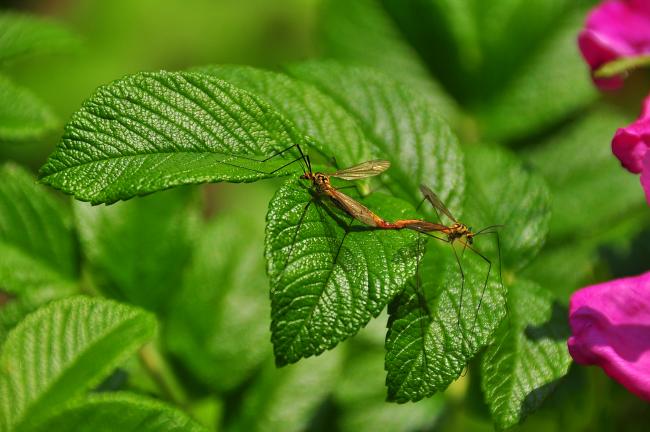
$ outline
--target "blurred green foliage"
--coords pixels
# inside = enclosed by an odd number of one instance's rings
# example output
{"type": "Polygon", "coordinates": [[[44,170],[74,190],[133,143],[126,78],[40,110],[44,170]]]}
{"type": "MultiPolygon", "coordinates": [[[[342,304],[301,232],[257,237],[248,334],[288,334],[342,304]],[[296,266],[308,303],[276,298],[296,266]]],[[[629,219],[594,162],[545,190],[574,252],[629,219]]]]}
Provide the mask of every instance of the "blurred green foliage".
{"type": "MultiPolygon", "coordinates": [[[[359,0],[212,1],[208,0],[19,1],[22,10],[56,20],[78,35],[83,46],[68,52],[44,53],[2,65],[4,75],[48,105],[59,123],[37,137],[0,142],[0,159],[35,169],[42,165],[62,134],[63,123],[98,86],[135,72],[193,68],[206,64],[244,64],[271,68],[308,58],[328,58],[376,68],[410,86],[452,125],[466,155],[488,142],[511,148],[526,169],[545,179],[551,194],[551,214],[547,242],[521,275],[542,288],[534,294],[553,302],[554,308],[531,318],[537,325],[560,316],[571,292],[585,284],[647,270],[650,224],[638,179],[621,168],[608,147],[615,129],[636,117],[641,95],[647,93],[647,77],[640,71],[628,82],[623,93],[601,97],[593,88],[574,41],[590,2],[502,0],[497,1],[359,0]]],[[[334,351],[280,370],[273,367],[266,280],[262,263],[263,217],[277,183],[245,185],[213,185],[173,190],[103,208],[76,203],[34,184],[28,174],[10,164],[2,168],[0,220],[1,338],[27,312],[52,299],[76,292],[103,294],[155,312],[161,324],[159,343],[170,364],[153,376],[134,360],[120,364],[128,378],[117,388],[140,391],[174,402],[212,430],[492,430],[494,422],[481,390],[488,365],[475,364],[445,392],[415,404],[395,405],[384,402],[384,315],[334,351]],[[182,388],[182,401],[159,389],[166,374],[174,375],[182,388]],[[30,218],[4,216],[25,214],[24,205],[30,218]]],[[[573,365],[566,376],[540,392],[551,396],[517,429],[534,431],[646,430],[649,408],[598,370],[573,365]]],[[[101,405],[105,418],[112,418],[129,396],[108,396],[70,404],[52,424],[64,418],[83,418],[87,404],[101,405]]],[[[141,412],[169,419],[181,414],[144,400],[141,412]]],[[[488,172],[477,165],[466,174],[477,184],[488,172]]],[[[107,370],[73,390],[80,393],[111,373],[107,370]]],[[[510,318],[517,329],[525,324],[513,304],[510,318]]],[[[323,89],[329,77],[307,73],[323,89]]],[[[479,194],[472,185],[463,193],[466,201],[479,194]]],[[[33,334],[34,319],[18,330],[33,334]]],[[[91,358],[102,359],[102,350],[90,352],[91,358]]],[[[519,420],[516,415],[501,424],[507,426],[519,420]]],[[[110,369],[120,363],[104,358],[110,369]]],[[[125,426],[140,417],[123,418],[125,426]]],[[[74,372],[77,363],[62,365],[74,372]]],[[[126,347],[119,357],[134,352],[126,347]]],[[[553,379],[564,372],[552,370],[553,379]]]]}

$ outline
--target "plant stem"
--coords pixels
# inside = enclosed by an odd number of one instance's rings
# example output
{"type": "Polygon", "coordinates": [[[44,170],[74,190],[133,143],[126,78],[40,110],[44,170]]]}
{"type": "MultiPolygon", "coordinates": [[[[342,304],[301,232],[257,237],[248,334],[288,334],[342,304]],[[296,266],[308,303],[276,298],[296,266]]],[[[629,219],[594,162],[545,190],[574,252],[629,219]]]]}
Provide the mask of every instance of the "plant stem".
{"type": "Polygon", "coordinates": [[[154,343],[146,343],[139,351],[139,358],[144,368],[148,373],[159,389],[164,397],[178,406],[185,407],[188,405],[188,397],[184,389],[160,352],[154,343]]]}

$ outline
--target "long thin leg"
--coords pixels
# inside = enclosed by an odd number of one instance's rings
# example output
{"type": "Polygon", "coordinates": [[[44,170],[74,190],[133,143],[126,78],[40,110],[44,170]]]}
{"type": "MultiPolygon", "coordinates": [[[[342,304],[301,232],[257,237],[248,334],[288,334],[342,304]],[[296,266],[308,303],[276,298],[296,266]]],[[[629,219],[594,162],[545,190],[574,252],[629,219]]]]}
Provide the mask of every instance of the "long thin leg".
{"type": "Polygon", "coordinates": [[[295,231],[292,238],[290,249],[281,272],[279,276],[281,281],[284,275],[284,271],[285,271],[290,261],[296,243],[297,237],[303,222],[304,218],[306,215],[309,208],[313,201],[313,199],[310,199],[305,206],[300,217],[295,231]]]}
{"type": "MultiPolygon", "coordinates": [[[[496,238],[498,254],[498,261],[499,279],[499,283],[502,289],[503,289],[502,271],[502,263],[500,243],[500,237],[498,231],[489,231],[487,232],[483,232],[483,234],[494,234],[496,238]]],[[[510,316],[508,303],[507,299],[507,295],[506,298],[506,303],[505,301],[506,313],[509,317],[510,316]]]]}
{"type": "Polygon", "coordinates": [[[308,156],[305,155],[301,148],[299,144],[294,144],[264,159],[259,159],[248,157],[244,155],[231,155],[235,158],[242,159],[262,163],[264,163],[280,155],[281,155],[294,148],[297,148],[301,156],[284,165],[270,172],[263,171],[248,167],[242,167],[224,160],[219,162],[226,165],[249,170],[255,172],[265,174],[273,174],[278,171],[292,164],[301,160],[305,163],[307,169],[311,172],[311,166],[309,162],[308,156]]]}
{"type": "Polygon", "coordinates": [[[483,297],[488,284],[489,278],[491,272],[492,262],[486,257],[477,250],[465,242],[464,244],[467,248],[471,250],[483,259],[488,265],[488,270],[484,284],[482,289],[481,294],[474,319],[472,327],[472,332],[478,316],[479,311],[480,313],[480,308],[482,304],[483,297]]]}
{"type": "Polygon", "coordinates": [[[424,321],[426,315],[427,324],[428,326],[430,314],[428,306],[424,292],[421,288],[421,278],[420,269],[421,259],[423,255],[421,242],[422,238],[418,234],[417,247],[416,276],[415,284],[416,282],[415,293],[418,299],[418,304],[420,332],[422,339],[422,347],[423,357],[422,370],[425,375],[428,370],[428,360],[426,348],[426,337],[427,335],[424,321]],[[423,310],[425,315],[423,317],[423,310]]]}
{"type": "Polygon", "coordinates": [[[352,217],[349,221],[347,225],[342,239],[337,249],[337,251],[335,255],[333,260],[333,264],[335,264],[336,263],[342,247],[345,240],[349,232],[349,230],[355,219],[352,217]]]}
{"type": "Polygon", "coordinates": [[[461,262],[454,246],[454,242],[450,242],[451,247],[455,257],[460,272],[461,280],[460,300],[459,302],[458,315],[457,325],[460,333],[464,341],[469,345],[468,341],[465,337],[464,332],[461,326],[462,313],[462,309],[464,293],[465,277],[461,262]]]}

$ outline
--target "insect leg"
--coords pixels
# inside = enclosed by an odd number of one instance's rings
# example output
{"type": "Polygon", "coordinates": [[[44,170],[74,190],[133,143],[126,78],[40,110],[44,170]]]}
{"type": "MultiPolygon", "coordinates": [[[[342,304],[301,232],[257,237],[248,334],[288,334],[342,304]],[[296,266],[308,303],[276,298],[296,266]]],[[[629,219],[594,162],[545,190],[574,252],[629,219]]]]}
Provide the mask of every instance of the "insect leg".
{"type": "Polygon", "coordinates": [[[302,225],[304,218],[306,215],[309,208],[313,201],[313,199],[310,199],[305,206],[300,217],[295,231],[292,238],[290,249],[281,272],[279,276],[279,280],[282,281],[283,276],[286,269],[289,264],[294,249],[298,234],[302,225]]]}
{"type": "Polygon", "coordinates": [[[478,317],[478,313],[480,312],[480,308],[482,304],[483,297],[488,284],[489,278],[491,272],[492,262],[486,257],[477,250],[465,242],[464,244],[467,248],[471,250],[484,260],[488,265],[488,270],[484,284],[482,289],[481,294],[477,308],[476,313],[472,327],[472,331],[478,317]]]}
{"type": "Polygon", "coordinates": [[[460,272],[461,280],[460,298],[459,301],[457,326],[463,340],[468,346],[470,345],[468,340],[466,338],[463,330],[461,326],[462,313],[462,309],[464,297],[465,276],[463,268],[457,252],[454,246],[454,242],[450,242],[451,247],[455,257],[460,272]]]}
{"type": "Polygon", "coordinates": [[[423,357],[422,370],[423,374],[426,374],[428,370],[428,360],[426,348],[426,328],[429,324],[430,311],[423,291],[421,285],[421,281],[420,266],[422,257],[424,253],[422,250],[422,238],[420,234],[418,234],[417,245],[416,275],[415,286],[415,294],[418,300],[418,309],[419,315],[418,319],[420,327],[420,333],[422,340],[422,349],[423,357]]]}

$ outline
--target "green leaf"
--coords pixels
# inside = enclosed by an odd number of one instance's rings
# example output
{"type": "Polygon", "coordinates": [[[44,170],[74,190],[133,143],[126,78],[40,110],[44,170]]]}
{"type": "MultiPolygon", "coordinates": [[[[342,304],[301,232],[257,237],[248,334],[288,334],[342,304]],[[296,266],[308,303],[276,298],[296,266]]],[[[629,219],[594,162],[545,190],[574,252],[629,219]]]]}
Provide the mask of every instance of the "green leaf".
{"type": "Polygon", "coordinates": [[[72,430],[80,432],[125,431],[135,430],[145,432],[193,432],[208,431],[203,427],[199,425],[182,412],[158,401],[141,396],[125,393],[92,394],[85,398],[68,404],[38,426],[34,431],[57,431],[72,430]]]}
{"type": "Polygon", "coordinates": [[[230,391],[251,375],[253,371],[268,355],[270,351],[268,324],[267,318],[270,314],[268,299],[268,280],[265,273],[263,257],[264,226],[262,217],[254,218],[242,211],[220,215],[200,229],[201,237],[197,238],[192,261],[188,268],[182,287],[173,301],[165,330],[165,338],[170,351],[184,363],[203,383],[220,392],[230,391]]]}
{"type": "Polygon", "coordinates": [[[420,400],[446,388],[451,382],[459,377],[469,360],[486,344],[505,315],[506,290],[500,281],[498,272],[494,266],[488,275],[488,264],[476,254],[469,251],[462,252],[462,247],[455,244],[464,274],[464,283],[451,245],[438,242],[432,239],[427,245],[427,250],[419,266],[419,283],[410,283],[389,306],[389,328],[386,339],[386,353],[385,366],[387,374],[388,399],[400,403],[420,400]]]}
{"type": "MultiPolygon", "coordinates": [[[[277,365],[284,365],[332,348],[339,342],[355,333],[380,312],[413,274],[415,267],[414,241],[417,235],[409,231],[374,230],[356,223],[349,228],[350,217],[336,210],[327,199],[312,197],[308,184],[296,180],[287,182],[271,200],[267,217],[266,245],[267,271],[271,279],[272,323],[272,338],[277,365]]],[[[408,204],[385,195],[374,194],[362,203],[389,220],[407,218],[408,204]]]]}
{"type": "Polygon", "coordinates": [[[85,203],[76,203],[75,212],[84,254],[93,280],[102,292],[118,300],[128,302],[164,315],[171,297],[177,292],[182,282],[182,271],[191,253],[191,232],[197,215],[190,203],[192,195],[187,189],[178,189],[121,203],[111,206],[93,207],[85,203]]]}
{"type": "Polygon", "coordinates": [[[3,75],[0,75],[0,139],[5,141],[24,140],[36,138],[56,126],[57,120],[55,116],[49,108],[43,102],[27,89],[17,86],[3,75]]]}
{"type": "Polygon", "coordinates": [[[140,345],[153,336],[156,326],[154,317],[135,308],[104,300],[75,297],[51,303],[30,315],[10,332],[0,352],[0,430],[25,430],[45,417],[52,410],[95,386],[140,345]]]}
{"type": "Polygon", "coordinates": [[[0,289],[9,299],[0,309],[0,342],[6,336],[6,332],[11,328],[27,313],[45,302],[55,298],[70,294],[76,290],[77,262],[77,245],[75,239],[69,210],[37,184],[33,176],[17,165],[6,163],[0,167],[0,257],[0,289]]]}
{"type": "Polygon", "coordinates": [[[575,38],[584,22],[585,10],[580,10],[569,15],[552,26],[554,30],[543,43],[533,58],[521,67],[517,75],[500,90],[498,95],[478,109],[476,115],[485,140],[506,140],[521,139],[532,134],[541,132],[557,124],[597,99],[598,93],[589,77],[587,68],[579,52],[575,38]]]}
{"type": "Polygon", "coordinates": [[[305,360],[295,365],[281,369],[275,368],[271,362],[267,363],[251,386],[247,389],[238,411],[233,417],[234,421],[226,427],[226,431],[270,431],[297,432],[307,430],[311,420],[320,406],[336,387],[342,366],[342,350],[336,350],[315,358],[305,360]]]}
{"type": "Polygon", "coordinates": [[[32,16],[9,12],[1,12],[0,17],[0,62],[4,62],[25,56],[60,52],[78,48],[79,40],[65,28],[57,23],[32,16]]]}
{"type": "Polygon", "coordinates": [[[467,224],[480,224],[474,233],[486,226],[504,224],[498,228],[500,243],[496,236],[486,234],[475,237],[472,247],[486,258],[458,244],[450,245],[431,239],[419,269],[419,278],[394,300],[389,309],[390,317],[386,346],[386,364],[389,398],[398,402],[415,401],[444,389],[460,375],[467,362],[484,346],[490,342],[491,336],[505,315],[506,290],[501,281],[501,267],[513,270],[521,268],[537,254],[545,239],[549,216],[549,194],[542,179],[525,171],[516,157],[498,147],[474,146],[467,154],[467,192],[464,206],[466,210],[461,220],[467,224]],[[463,286],[459,261],[465,277],[463,286]],[[456,248],[457,260],[452,247],[456,248]]]}
{"type": "Polygon", "coordinates": [[[443,412],[444,400],[442,396],[431,398],[416,404],[386,404],[386,398],[383,365],[384,352],[383,345],[369,347],[364,344],[355,345],[356,337],[350,341],[347,358],[343,366],[343,376],[336,389],[335,396],[339,418],[340,430],[344,432],[377,432],[428,430],[436,421],[443,412]]]}
{"type": "Polygon", "coordinates": [[[524,153],[525,159],[546,179],[553,194],[553,213],[550,223],[551,241],[566,243],[566,240],[598,233],[606,226],[618,221],[622,215],[645,205],[643,194],[637,177],[624,170],[611,151],[611,139],[616,129],[630,122],[633,116],[614,106],[601,103],[574,122],[561,129],[554,135],[530,151],[524,153]]]}
{"type": "Polygon", "coordinates": [[[390,75],[398,76],[421,95],[429,98],[430,104],[448,119],[452,119],[457,115],[455,103],[433,79],[417,53],[407,42],[391,18],[382,7],[378,0],[359,0],[352,2],[344,0],[330,0],[325,3],[322,26],[322,56],[347,63],[363,65],[378,69],[390,75]]]}
{"type": "Polygon", "coordinates": [[[402,31],[427,63],[432,73],[469,113],[474,115],[478,124],[479,136],[468,133],[469,138],[476,140],[509,140],[520,139],[559,123],[565,118],[596,99],[597,93],[590,80],[587,68],[578,51],[575,39],[587,11],[585,1],[503,0],[488,3],[469,0],[408,0],[404,1],[384,0],[383,3],[402,31]]]}
{"type": "Polygon", "coordinates": [[[557,384],[558,380],[566,374],[571,363],[566,343],[570,332],[566,321],[568,312],[566,308],[553,301],[552,295],[535,284],[524,280],[519,280],[509,290],[509,308],[510,314],[496,334],[495,341],[487,350],[482,360],[482,387],[496,425],[502,429],[511,427],[522,421],[530,413],[536,410],[557,384]]]}
{"type": "MultiPolygon", "coordinates": [[[[490,225],[504,225],[499,228],[502,263],[503,267],[512,270],[521,269],[535,257],[543,245],[547,234],[550,216],[550,193],[543,179],[525,168],[517,157],[505,150],[495,146],[474,146],[467,154],[467,189],[464,206],[463,222],[472,226],[475,232],[490,225]]],[[[479,235],[475,240],[475,247],[481,251],[493,253],[496,243],[490,240],[488,235],[479,235]]]]}
{"type": "Polygon", "coordinates": [[[58,147],[41,169],[41,181],[91,203],[110,203],[180,185],[222,181],[249,182],[299,171],[298,165],[292,170],[279,168],[287,163],[287,159],[277,157],[265,163],[258,162],[294,144],[305,145],[305,138],[285,119],[259,98],[206,74],[159,72],[133,75],[100,88],[73,116],[58,147]]]}
{"type": "Polygon", "coordinates": [[[386,184],[393,194],[416,205],[422,200],[418,185],[425,182],[454,210],[458,209],[463,192],[464,176],[461,153],[456,138],[446,123],[431,105],[427,98],[396,80],[370,69],[339,65],[333,62],[311,62],[294,65],[288,69],[289,74],[314,85],[345,108],[359,123],[374,147],[373,153],[392,162],[392,168],[383,176],[391,180],[386,184]]]}
{"type": "Polygon", "coordinates": [[[372,153],[371,147],[360,127],[347,111],[328,96],[322,93],[315,87],[307,83],[292,78],[284,74],[240,66],[208,66],[195,70],[219,78],[258,96],[291,121],[302,131],[317,140],[312,144],[323,154],[329,157],[336,156],[336,162],[340,168],[351,166],[377,157],[372,153]]]}

